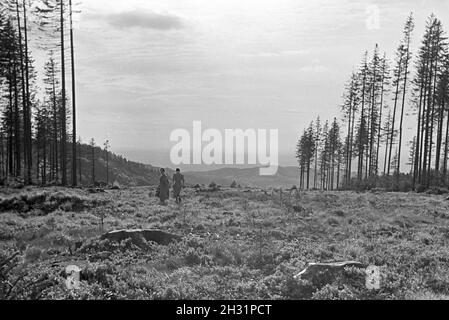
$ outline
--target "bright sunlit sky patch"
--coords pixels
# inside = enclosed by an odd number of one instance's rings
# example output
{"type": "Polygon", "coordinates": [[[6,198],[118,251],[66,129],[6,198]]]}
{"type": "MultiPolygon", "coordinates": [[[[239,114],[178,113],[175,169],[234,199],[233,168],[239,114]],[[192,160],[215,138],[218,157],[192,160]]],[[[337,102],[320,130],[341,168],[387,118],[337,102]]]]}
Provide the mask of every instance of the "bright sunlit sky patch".
{"type": "Polygon", "coordinates": [[[415,48],[422,37],[426,17],[433,12],[449,27],[449,11],[448,0],[397,0],[391,1],[327,0],[83,0],[75,29],[79,130],[84,142],[93,137],[99,142],[110,139],[114,151],[141,162],[167,165],[171,131],[178,128],[191,129],[193,120],[202,120],[204,126],[218,129],[233,128],[279,128],[281,165],[295,164],[294,151],[298,136],[306,125],[319,114],[326,120],[338,115],[344,85],[354,67],[358,65],[364,50],[372,51],[376,42],[391,58],[401,38],[403,25],[410,11],[414,12],[417,24],[414,41],[415,48]],[[374,4],[379,10],[379,24],[367,27],[370,9],[374,4]]]}

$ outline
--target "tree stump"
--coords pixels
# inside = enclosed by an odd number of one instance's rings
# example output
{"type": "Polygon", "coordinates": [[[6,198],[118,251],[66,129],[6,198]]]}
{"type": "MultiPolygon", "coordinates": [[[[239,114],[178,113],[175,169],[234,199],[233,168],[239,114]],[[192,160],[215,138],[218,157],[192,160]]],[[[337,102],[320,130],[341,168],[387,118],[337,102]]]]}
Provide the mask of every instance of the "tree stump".
{"type": "Polygon", "coordinates": [[[127,239],[130,239],[139,246],[142,238],[147,241],[151,241],[161,245],[167,245],[173,242],[179,241],[182,239],[180,236],[162,231],[158,230],[137,229],[135,230],[118,230],[112,231],[102,235],[101,238],[102,240],[107,239],[116,242],[120,242],[127,239]]]}
{"type": "Polygon", "coordinates": [[[302,271],[293,277],[296,279],[301,279],[308,280],[312,282],[317,282],[329,281],[334,278],[339,274],[347,267],[354,267],[359,268],[366,269],[367,266],[359,262],[355,261],[343,261],[345,262],[323,263],[309,263],[307,267],[302,271]]]}

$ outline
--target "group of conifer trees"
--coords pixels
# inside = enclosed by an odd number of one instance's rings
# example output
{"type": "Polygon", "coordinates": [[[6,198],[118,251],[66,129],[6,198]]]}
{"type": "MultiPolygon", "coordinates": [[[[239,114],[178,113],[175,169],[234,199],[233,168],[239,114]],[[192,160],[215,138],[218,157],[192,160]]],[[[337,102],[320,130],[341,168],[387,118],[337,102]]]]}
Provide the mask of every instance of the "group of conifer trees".
{"type": "Polygon", "coordinates": [[[313,121],[305,131],[298,142],[296,155],[299,161],[300,167],[300,189],[318,188],[331,190],[340,185],[340,176],[342,160],[342,149],[340,133],[340,126],[336,117],[330,125],[328,121],[322,126],[319,116],[314,123],[313,121]]]}
{"type": "Polygon", "coordinates": [[[45,184],[50,182],[66,185],[71,184],[76,186],[78,182],[77,173],[77,147],[75,89],[75,73],[73,35],[72,0],[2,0],[0,6],[0,181],[11,179],[23,180],[24,184],[39,183],[45,184]],[[44,74],[39,77],[31,53],[30,47],[45,51],[47,58],[44,74]],[[66,78],[71,75],[71,94],[69,99],[66,78]],[[71,122],[73,128],[68,127],[71,122]],[[69,73],[67,66],[71,67],[69,73]]]}
{"type": "Polygon", "coordinates": [[[305,130],[298,142],[296,153],[300,169],[300,184],[301,188],[342,189],[350,189],[364,181],[378,182],[384,180],[391,181],[405,179],[412,189],[419,185],[427,187],[432,185],[443,186],[448,184],[449,120],[449,56],[447,39],[440,20],[433,14],[427,19],[423,38],[416,53],[412,52],[415,23],[411,13],[405,23],[402,39],[397,48],[393,61],[389,61],[386,53],[382,53],[376,43],[372,53],[365,52],[359,66],[352,73],[346,85],[341,108],[342,120],[335,119],[330,126],[327,122],[322,128],[319,117],[305,130]],[[413,118],[415,136],[407,145],[405,138],[405,116],[413,118]],[[403,156],[410,149],[407,166],[404,165],[403,156]]]}

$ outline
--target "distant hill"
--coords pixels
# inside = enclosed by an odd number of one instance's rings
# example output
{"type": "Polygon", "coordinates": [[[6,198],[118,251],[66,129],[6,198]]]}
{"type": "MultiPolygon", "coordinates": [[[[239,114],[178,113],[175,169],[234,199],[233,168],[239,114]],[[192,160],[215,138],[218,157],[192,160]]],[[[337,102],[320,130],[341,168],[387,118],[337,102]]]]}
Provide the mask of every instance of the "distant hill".
{"type": "MultiPolygon", "coordinates": [[[[130,186],[139,186],[154,185],[159,182],[159,168],[153,166],[131,161],[120,155],[117,155],[111,152],[108,152],[109,162],[109,184],[116,182],[121,185],[130,186]]],[[[81,183],[84,185],[90,185],[93,183],[92,176],[92,148],[88,145],[83,144],[79,149],[80,157],[79,156],[78,167],[81,163],[81,183]]],[[[98,182],[106,182],[107,175],[106,172],[106,151],[101,149],[100,147],[95,147],[95,180],[98,182]]],[[[171,175],[172,171],[168,169],[168,173],[171,175]]],[[[68,166],[70,169],[70,162],[68,166]]]]}
{"type": "MultiPolygon", "coordinates": [[[[224,168],[208,171],[197,171],[185,172],[186,183],[191,185],[200,184],[208,185],[212,182],[225,186],[229,186],[235,181],[242,186],[257,187],[282,187],[286,188],[294,185],[298,185],[299,175],[299,171],[297,167],[279,167],[277,174],[274,176],[259,176],[259,168],[255,167],[253,168],[224,168]]],[[[108,151],[109,163],[109,184],[116,182],[121,185],[128,186],[139,186],[156,185],[159,181],[159,168],[151,165],[131,161],[120,155],[108,151]]],[[[84,144],[79,148],[81,168],[81,183],[84,185],[92,185],[92,148],[88,145],[84,144]]],[[[95,180],[98,182],[106,182],[106,151],[99,147],[95,147],[95,180]]],[[[175,171],[167,168],[167,172],[170,178],[175,171]]],[[[71,166],[69,162],[68,166],[69,170],[71,166]]]]}
{"type": "Polygon", "coordinates": [[[185,172],[186,183],[191,184],[205,184],[207,185],[213,182],[220,185],[229,186],[235,181],[242,186],[263,187],[291,187],[294,185],[298,185],[299,179],[299,169],[296,167],[279,167],[277,174],[273,176],[260,176],[259,172],[259,168],[240,169],[234,168],[226,168],[203,172],[185,172]]]}

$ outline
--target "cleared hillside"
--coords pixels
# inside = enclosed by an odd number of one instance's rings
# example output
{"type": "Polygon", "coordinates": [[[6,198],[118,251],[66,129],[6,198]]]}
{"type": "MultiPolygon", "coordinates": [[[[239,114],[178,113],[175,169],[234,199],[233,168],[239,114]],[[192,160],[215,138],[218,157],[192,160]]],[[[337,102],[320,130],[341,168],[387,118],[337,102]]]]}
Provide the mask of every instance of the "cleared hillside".
{"type": "MultiPolygon", "coordinates": [[[[84,144],[77,148],[79,153],[78,162],[78,171],[79,169],[78,178],[81,185],[88,186],[93,184],[93,160],[94,162],[95,181],[98,183],[106,183],[107,179],[107,164],[106,160],[108,157],[109,163],[109,184],[117,183],[122,186],[145,186],[158,184],[159,178],[159,168],[137,162],[131,161],[120,155],[117,155],[111,152],[107,152],[99,147],[94,147],[94,152],[92,155],[92,147],[84,144]]],[[[71,167],[71,163],[69,161],[69,171],[71,167]]]]}
{"type": "Polygon", "coordinates": [[[158,199],[148,196],[154,193],[154,188],[144,187],[90,194],[88,190],[55,188],[21,190],[1,189],[0,212],[0,261],[9,261],[0,270],[3,278],[15,287],[0,286],[0,294],[17,299],[290,299],[449,299],[449,204],[445,196],[405,193],[304,192],[298,197],[284,195],[282,203],[279,196],[262,189],[239,188],[217,191],[190,189],[184,190],[185,201],[180,207],[171,200],[168,206],[157,206],[158,199]],[[294,277],[311,262],[331,262],[353,260],[365,265],[379,266],[381,274],[381,289],[370,291],[365,286],[365,269],[347,268],[336,274],[326,274],[308,279],[294,277]],[[138,228],[156,229],[179,236],[182,240],[166,245],[140,239],[130,239],[117,242],[100,238],[102,234],[112,230],[138,228]],[[74,264],[82,268],[80,290],[68,291],[65,285],[64,268],[74,264]]]}

